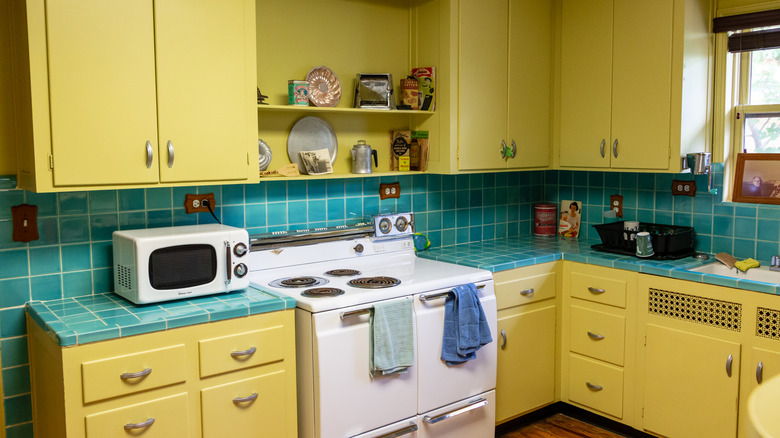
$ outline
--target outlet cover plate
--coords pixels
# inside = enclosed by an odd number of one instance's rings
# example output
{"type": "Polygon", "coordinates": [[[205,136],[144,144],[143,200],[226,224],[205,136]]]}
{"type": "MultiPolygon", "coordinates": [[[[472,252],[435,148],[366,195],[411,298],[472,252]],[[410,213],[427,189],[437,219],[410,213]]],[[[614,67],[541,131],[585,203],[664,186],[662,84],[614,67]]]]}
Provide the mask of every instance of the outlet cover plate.
{"type": "Polygon", "coordinates": [[[673,180],[672,185],[672,195],[684,195],[693,197],[696,193],[696,182],[692,180],[686,181],[673,180]]]}
{"type": "Polygon", "coordinates": [[[384,184],[380,184],[379,194],[380,196],[380,201],[388,198],[399,198],[401,192],[400,183],[396,182],[397,183],[384,184]]]}
{"type": "Polygon", "coordinates": [[[214,211],[216,209],[216,205],[215,198],[213,193],[207,193],[203,194],[185,194],[185,200],[184,205],[186,214],[197,213],[203,212],[207,213],[209,212],[209,208],[202,205],[201,201],[204,199],[208,200],[211,207],[214,211]],[[194,201],[198,201],[198,207],[194,207],[194,201]]]}

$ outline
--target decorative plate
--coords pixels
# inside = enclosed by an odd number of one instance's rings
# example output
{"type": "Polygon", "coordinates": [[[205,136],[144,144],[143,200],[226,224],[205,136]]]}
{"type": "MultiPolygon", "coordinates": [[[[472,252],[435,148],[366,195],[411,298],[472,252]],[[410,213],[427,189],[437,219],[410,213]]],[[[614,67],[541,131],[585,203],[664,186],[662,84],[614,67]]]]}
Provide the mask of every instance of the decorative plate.
{"type": "Polygon", "coordinates": [[[323,66],[313,68],[307,75],[306,79],[309,83],[309,99],[315,106],[322,107],[333,107],[339,102],[341,95],[341,85],[339,80],[335,73],[328,68],[323,66]]]}
{"type": "Polygon", "coordinates": [[[312,116],[307,116],[298,120],[291,130],[287,140],[288,150],[288,155],[290,162],[298,164],[298,168],[305,172],[306,167],[300,157],[300,151],[311,151],[323,149],[328,149],[330,156],[330,161],[332,165],[335,161],[338,150],[338,144],[335,132],[328,122],[318,117],[312,116]]]}
{"type": "Polygon", "coordinates": [[[263,171],[267,169],[271,161],[272,157],[272,152],[268,144],[261,139],[258,140],[259,154],[259,170],[263,171]]]}

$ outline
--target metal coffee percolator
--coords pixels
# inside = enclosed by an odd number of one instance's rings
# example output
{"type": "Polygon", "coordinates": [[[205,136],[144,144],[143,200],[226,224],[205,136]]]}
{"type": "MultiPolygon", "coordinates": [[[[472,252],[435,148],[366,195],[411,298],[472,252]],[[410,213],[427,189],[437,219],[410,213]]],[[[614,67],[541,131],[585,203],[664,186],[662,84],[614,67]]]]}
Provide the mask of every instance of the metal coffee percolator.
{"type": "Polygon", "coordinates": [[[351,151],[352,159],[352,173],[357,174],[368,174],[372,173],[371,158],[373,155],[374,165],[378,167],[378,162],[377,151],[375,150],[363,140],[358,140],[357,144],[353,146],[351,151]]]}

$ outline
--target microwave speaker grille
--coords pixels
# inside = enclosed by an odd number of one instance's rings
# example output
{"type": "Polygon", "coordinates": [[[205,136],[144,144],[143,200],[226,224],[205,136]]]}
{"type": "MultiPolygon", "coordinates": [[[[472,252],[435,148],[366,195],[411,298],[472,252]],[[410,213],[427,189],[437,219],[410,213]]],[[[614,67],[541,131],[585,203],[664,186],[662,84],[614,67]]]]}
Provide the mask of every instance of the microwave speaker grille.
{"type": "Polygon", "coordinates": [[[117,264],[117,283],[122,287],[131,290],[133,289],[132,280],[132,270],[124,265],[117,264]]]}

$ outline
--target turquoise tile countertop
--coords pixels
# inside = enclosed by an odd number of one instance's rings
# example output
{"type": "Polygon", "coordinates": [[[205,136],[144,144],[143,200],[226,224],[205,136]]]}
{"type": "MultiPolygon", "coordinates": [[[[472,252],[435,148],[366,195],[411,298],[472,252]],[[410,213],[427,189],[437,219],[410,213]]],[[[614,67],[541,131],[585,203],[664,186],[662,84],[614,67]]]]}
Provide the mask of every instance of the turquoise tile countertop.
{"type": "Polygon", "coordinates": [[[420,257],[485,269],[496,272],[563,259],[583,263],[615,268],[697,282],[780,295],[780,284],[767,283],[697,272],[688,270],[709,263],[718,263],[710,253],[710,260],[703,261],[689,257],[676,260],[654,260],[598,251],[591,248],[592,245],[602,243],[598,240],[579,240],[557,237],[518,236],[513,238],[485,241],[431,249],[416,253],[420,257]]]}
{"type": "Polygon", "coordinates": [[[26,304],[26,312],[61,346],[71,346],[104,340],[170,329],[190,325],[246,316],[291,308],[295,308],[295,299],[252,288],[248,288],[243,290],[222,294],[156,304],[136,305],[112,293],[106,293],[46,301],[31,301],[26,304]]]}

